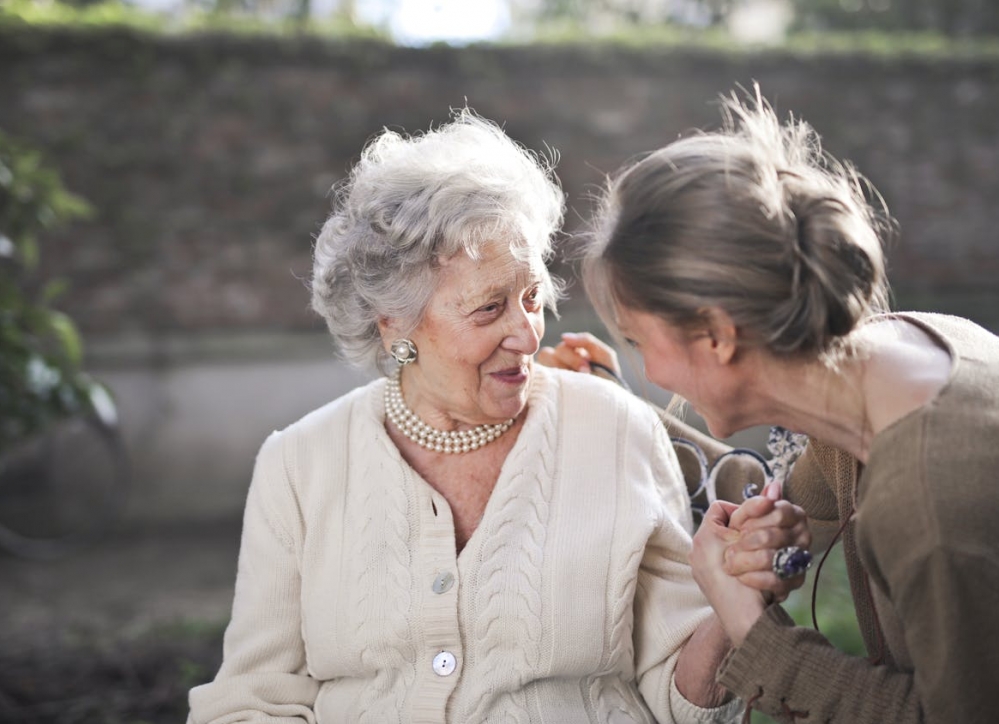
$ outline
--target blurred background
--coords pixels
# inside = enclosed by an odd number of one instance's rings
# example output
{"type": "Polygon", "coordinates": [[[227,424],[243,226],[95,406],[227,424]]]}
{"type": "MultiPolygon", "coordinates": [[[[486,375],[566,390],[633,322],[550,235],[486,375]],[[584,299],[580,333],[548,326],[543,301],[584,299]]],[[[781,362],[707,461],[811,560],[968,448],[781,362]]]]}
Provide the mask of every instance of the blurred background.
{"type": "MultiPolygon", "coordinates": [[[[125,2],[1,0],[0,13],[0,140],[8,148],[0,177],[0,261],[19,275],[1,277],[0,314],[10,313],[15,285],[33,300],[32,313],[61,351],[49,377],[32,372],[35,385],[83,370],[106,386],[116,405],[114,455],[127,460],[129,474],[102,529],[113,532],[98,543],[31,559],[0,552],[0,721],[175,721],[184,715],[183,691],[213,675],[231,595],[241,510],[256,450],[265,436],[368,378],[338,363],[321,321],[308,310],[311,243],[330,207],[330,187],[345,176],[366,140],[383,127],[414,131],[448,120],[450,109],[469,105],[531,149],[555,148],[568,205],[566,232],[584,229],[594,191],[624,161],[693,129],[718,125],[717,96],[756,81],[776,109],[810,121],[833,154],[853,161],[883,195],[901,230],[887,252],[896,308],[957,313],[999,332],[999,4],[992,0],[140,0],[125,2]],[[90,680],[78,672],[80,658],[93,662],[90,680]]],[[[560,320],[549,320],[548,342],[564,330],[603,331],[574,282],[560,320]]],[[[831,618],[842,608],[835,570],[823,587],[831,618]]],[[[90,463],[73,461],[61,475],[83,490],[90,463]]],[[[0,517],[26,520],[0,486],[0,517]]],[[[23,340],[4,335],[0,355],[10,362],[23,340]]],[[[637,391],[662,402],[631,367],[626,373],[637,391]]],[[[574,281],[576,268],[567,252],[556,264],[558,273],[574,281]]],[[[760,449],[760,430],[729,441],[760,449]]],[[[14,420],[13,402],[0,396],[0,419],[14,420]]]]}

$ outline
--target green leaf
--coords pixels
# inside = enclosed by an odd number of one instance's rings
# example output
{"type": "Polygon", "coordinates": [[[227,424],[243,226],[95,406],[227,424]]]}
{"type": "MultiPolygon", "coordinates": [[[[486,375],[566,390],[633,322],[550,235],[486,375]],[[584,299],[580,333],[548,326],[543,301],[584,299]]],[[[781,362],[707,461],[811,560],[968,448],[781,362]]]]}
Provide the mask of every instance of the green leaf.
{"type": "Polygon", "coordinates": [[[79,367],[82,363],[82,340],[76,326],[69,316],[61,312],[53,310],[48,313],[49,327],[59,342],[61,351],[67,361],[74,367],[79,367]]]}
{"type": "Polygon", "coordinates": [[[19,250],[22,263],[27,271],[33,271],[37,266],[39,262],[40,252],[37,240],[33,234],[23,234],[19,240],[19,250]]]}
{"type": "Polygon", "coordinates": [[[68,290],[68,283],[63,279],[54,279],[46,283],[43,288],[41,294],[41,303],[48,305],[52,304],[68,290]]]}

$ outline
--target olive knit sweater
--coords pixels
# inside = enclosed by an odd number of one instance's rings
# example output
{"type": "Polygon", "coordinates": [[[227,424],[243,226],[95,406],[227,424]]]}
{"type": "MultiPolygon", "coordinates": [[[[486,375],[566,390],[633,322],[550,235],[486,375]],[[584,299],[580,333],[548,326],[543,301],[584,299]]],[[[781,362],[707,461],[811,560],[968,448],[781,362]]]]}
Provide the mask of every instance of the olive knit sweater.
{"type": "Polygon", "coordinates": [[[837,650],[818,632],[796,626],[780,607],[771,605],[719,671],[719,682],[760,709],[785,720],[858,724],[914,723],[965,724],[999,721],[995,696],[999,689],[999,348],[999,338],[970,322],[940,314],[895,314],[924,330],[948,349],[952,360],[950,379],[934,399],[875,436],[866,469],[846,454],[813,441],[793,472],[785,494],[818,521],[853,520],[844,527],[843,542],[857,616],[871,658],[851,657],[837,650]]]}

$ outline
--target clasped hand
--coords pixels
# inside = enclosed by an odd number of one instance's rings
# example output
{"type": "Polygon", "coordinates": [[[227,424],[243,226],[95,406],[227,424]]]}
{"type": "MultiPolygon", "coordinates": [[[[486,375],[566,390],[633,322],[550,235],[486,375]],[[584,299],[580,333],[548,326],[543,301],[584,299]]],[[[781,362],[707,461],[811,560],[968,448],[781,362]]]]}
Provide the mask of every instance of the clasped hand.
{"type": "Polygon", "coordinates": [[[691,559],[694,578],[718,615],[733,645],[739,645],[769,602],[785,601],[790,592],[804,584],[805,574],[788,579],[779,579],[772,569],[772,561],[777,550],[787,546],[796,546],[806,549],[811,545],[811,536],[803,509],[786,501],[762,495],[751,498],[740,505],[719,500],[709,507],[694,538],[691,559]]]}

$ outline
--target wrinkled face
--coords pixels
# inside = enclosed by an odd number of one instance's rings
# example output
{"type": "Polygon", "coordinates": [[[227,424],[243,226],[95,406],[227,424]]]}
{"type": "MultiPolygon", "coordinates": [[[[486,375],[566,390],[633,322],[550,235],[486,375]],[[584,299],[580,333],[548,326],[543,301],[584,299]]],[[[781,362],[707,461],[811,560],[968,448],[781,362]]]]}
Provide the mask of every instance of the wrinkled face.
{"type": "MultiPolygon", "coordinates": [[[[494,424],[519,415],[527,404],[535,354],[544,331],[542,284],[546,272],[541,258],[517,259],[505,242],[488,243],[478,261],[461,254],[443,262],[437,288],[418,327],[409,335],[418,349],[417,361],[403,368],[402,385],[406,402],[427,424],[443,429],[454,429],[456,425],[494,424]]],[[[387,347],[395,338],[390,321],[381,332],[387,347]]]]}

